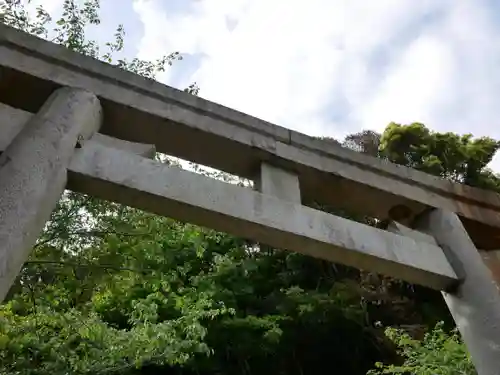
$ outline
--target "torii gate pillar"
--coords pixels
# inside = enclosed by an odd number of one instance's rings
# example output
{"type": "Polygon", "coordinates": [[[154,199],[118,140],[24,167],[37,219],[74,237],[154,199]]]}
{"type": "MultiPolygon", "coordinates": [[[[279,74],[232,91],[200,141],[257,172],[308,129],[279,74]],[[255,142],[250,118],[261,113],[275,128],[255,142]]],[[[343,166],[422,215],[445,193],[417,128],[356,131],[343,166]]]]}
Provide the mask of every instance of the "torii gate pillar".
{"type": "Polygon", "coordinates": [[[414,223],[415,231],[396,223],[392,224],[387,230],[424,242],[436,244],[442,248],[448,260],[454,269],[461,281],[455,288],[441,292],[452,315],[470,354],[479,375],[500,375],[500,297],[497,285],[481,255],[477,250],[459,218],[455,213],[440,209],[433,209],[422,214],[414,223]]]}
{"type": "Polygon", "coordinates": [[[67,169],[77,143],[92,136],[98,129],[101,123],[101,107],[96,95],[83,90],[68,88],[60,88],[52,94],[37,114],[33,116],[17,135],[0,156],[0,301],[4,299],[49,218],[64,190],[67,182],[67,169]]]}

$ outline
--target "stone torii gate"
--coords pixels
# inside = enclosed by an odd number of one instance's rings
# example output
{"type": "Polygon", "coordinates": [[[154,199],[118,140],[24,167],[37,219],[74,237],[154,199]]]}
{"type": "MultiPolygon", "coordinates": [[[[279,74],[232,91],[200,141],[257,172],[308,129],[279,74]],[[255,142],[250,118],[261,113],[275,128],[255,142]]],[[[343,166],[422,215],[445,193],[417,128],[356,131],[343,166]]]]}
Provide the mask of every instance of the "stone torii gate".
{"type": "Polygon", "coordinates": [[[260,120],[133,74],[0,24],[0,300],[3,300],[65,188],[244,237],[276,247],[351,266],[380,273],[441,291],[471,354],[479,375],[500,375],[500,257],[495,249],[500,249],[500,195],[451,182],[342,148],[260,120]],[[256,181],[256,190],[232,185],[151,160],[156,150],[256,181]],[[407,214],[384,230],[347,220],[306,206],[313,201],[382,219],[389,217],[391,211],[403,206],[407,214]]]}

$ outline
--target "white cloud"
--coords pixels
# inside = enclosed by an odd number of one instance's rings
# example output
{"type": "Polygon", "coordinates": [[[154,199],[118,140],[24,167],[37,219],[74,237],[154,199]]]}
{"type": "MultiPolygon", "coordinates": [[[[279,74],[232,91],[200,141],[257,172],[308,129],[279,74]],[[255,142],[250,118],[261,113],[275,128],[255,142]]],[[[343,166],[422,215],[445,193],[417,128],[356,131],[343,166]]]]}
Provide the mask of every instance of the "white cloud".
{"type": "MultiPolygon", "coordinates": [[[[363,129],[382,130],[389,121],[406,122],[419,121],[438,131],[472,132],[476,136],[487,135],[500,139],[500,107],[496,103],[500,93],[500,74],[496,63],[500,60],[500,46],[494,42],[500,35],[491,8],[493,1],[441,0],[381,0],[369,2],[362,0],[311,0],[307,2],[292,0],[199,0],[164,2],[160,0],[130,0],[144,27],[138,56],[149,60],[174,50],[202,57],[192,76],[175,76],[179,68],[168,71],[160,77],[162,81],[184,87],[195,80],[199,83],[203,97],[267,120],[310,134],[339,137],[363,129]],[[176,11],[168,11],[171,3],[178,3],[176,11]]],[[[60,10],[63,0],[32,0],[28,7],[32,9],[41,4],[53,14],[60,10]]],[[[496,169],[500,169],[500,154],[495,162],[496,169]]]]}
{"type": "Polygon", "coordinates": [[[427,36],[421,36],[410,45],[401,55],[397,57],[389,75],[379,83],[376,93],[372,93],[369,99],[361,103],[362,108],[353,114],[352,118],[367,126],[375,126],[379,129],[392,120],[403,123],[416,122],[432,123],[434,112],[447,102],[448,97],[447,92],[457,72],[457,68],[449,47],[439,39],[427,36]]]}
{"type": "Polygon", "coordinates": [[[193,11],[181,15],[162,12],[161,2],[153,0],[136,0],[135,7],[145,26],[145,32],[140,52],[141,57],[150,58],[158,53],[160,45],[190,53],[202,53],[206,56],[193,78],[199,81],[204,97],[263,118],[314,134],[335,133],[324,114],[331,102],[331,97],[337,96],[356,106],[366,94],[366,83],[374,78],[367,76],[364,60],[370,51],[381,46],[379,41],[386,41],[406,25],[411,18],[436,7],[432,1],[413,2],[390,0],[367,3],[363,1],[335,1],[313,0],[307,3],[295,1],[230,1],[204,0],[196,2],[197,6],[193,11]],[[239,19],[235,30],[228,30],[223,19],[228,16],[239,19]]]}
{"type": "MultiPolygon", "coordinates": [[[[203,55],[202,60],[190,80],[198,80],[202,96],[258,117],[310,134],[340,137],[352,132],[367,128],[382,130],[389,121],[404,122],[420,121],[439,131],[472,132],[475,136],[489,135],[500,139],[500,107],[496,103],[500,93],[500,46],[495,42],[500,36],[500,28],[494,18],[493,1],[441,0],[381,0],[368,2],[364,0],[311,0],[307,2],[295,0],[200,0],[188,2],[184,12],[168,12],[168,5],[159,0],[134,0],[134,8],[144,24],[144,34],[139,50],[139,57],[151,58],[172,50],[203,55]]],[[[167,74],[161,78],[168,83],[174,79],[167,74]]],[[[500,156],[494,165],[500,170],[500,156]]]]}

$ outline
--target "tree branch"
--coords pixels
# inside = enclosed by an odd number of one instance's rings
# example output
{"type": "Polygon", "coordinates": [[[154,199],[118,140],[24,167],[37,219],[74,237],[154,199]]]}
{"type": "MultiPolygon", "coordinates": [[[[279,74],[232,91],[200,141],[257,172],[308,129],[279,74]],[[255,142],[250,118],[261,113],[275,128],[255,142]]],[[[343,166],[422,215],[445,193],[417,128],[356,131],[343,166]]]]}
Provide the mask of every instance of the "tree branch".
{"type": "Polygon", "coordinates": [[[138,236],[144,236],[152,234],[150,233],[152,232],[132,233],[124,232],[120,232],[108,230],[92,230],[88,231],[79,231],[73,232],[66,234],[69,236],[77,235],[84,236],[96,236],[96,237],[100,236],[111,235],[113,234],[119,236],[125,236],[129,237],[138,236]]]}
{"type": "Polygon", "coordinates": [[[70,262],[50,260],[39,259],[35,260],[26,261],[23,265],[36,264],[51,264],[71,267],[76,268],[84,267],[89,268],[110,269],[118,271],[127,271],[146,274],[147,272],[153,270],[141,269],[137,269],[124,267],[120,267],[111,265],[87,264],[78,263],[74,262],[70,262]]]}

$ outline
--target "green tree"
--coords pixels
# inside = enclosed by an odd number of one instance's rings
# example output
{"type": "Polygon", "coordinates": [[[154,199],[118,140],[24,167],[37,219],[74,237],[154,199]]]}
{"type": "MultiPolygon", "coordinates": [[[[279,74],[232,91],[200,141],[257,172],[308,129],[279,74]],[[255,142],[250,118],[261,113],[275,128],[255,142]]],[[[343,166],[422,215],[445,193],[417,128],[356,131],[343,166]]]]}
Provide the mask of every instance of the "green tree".
{"type": "Polygon", "coordinates": [[[439,323],[428,333],[424,337],[422,341],[416,340],[401,329],[387,328],[385,333],[397,346],[405,361],[400,365],[385,365],[381,363],[376,363],[376,369],[368,371],[367,375],[397,374],[438,375],[474,375],[476,372],[469,355],[456,329],[451,332],[446,332],[442,327],[442,323],[439,323]]]}
{"type": "MultiPolygon", "coordinates": [[[[500,147],[500,142],[488,137],[475,138],[470,134],[462,135],[434,132],[421,123],[405,125],[390,123],[381,135],[370,131],[365,131],[348,136],[341,145],[345,147],[416,169],[456,182],[500,192],[500,177],[487,167],[500,147]]],[[[405,329],[387,328],[386,333],[387,337],[396,344],[403,359],[402,365],[385,365],[378,363],[377,370],[373,370],[370,374],[474,374],[474,370],[464,345],[456,331],[449,331],[453,324],[439,293],[417,286],[389,279],[387,288],[381,290],[384,297],[377,300],[392,303],[398,299],[405,314],[418,311],[418,316],[425,319],[419,323],[418,317],[413,316],[411,326],[403,325],[391,316],[384,315],[379,319],[387,324],[390,320],[397,326],[404,326],[405,329]],[[414,338],[422,336],[422,328],[429,331],[421,341],[414,338]],[[441,322],[432,329],[437,320],[432,318],[446,319],[446,325],[441,322]]],[[[392,309],[384,310],[393,313],[392,309]]],[[[377,284],[371,283],[372,287],[377,284]]]]}
{"type": "MultiPolygon", "coordinates": [[[[379,157],[385,158],[392,162],[414,168],[456,182],[494,191],[500,192],[500,177],[487,167],[500,147],[500,142],[488,137],[474,138],[471,134],[459,135],[450,132],[444,133],[430,131],[426,126],[420,123],[405,125],[390,123],[382,134],[373,142],[379,145],[379,157]]],[[[404,331],[399,329],[387,329],[386,334],[399,348],[405,362],[400,366],[378,364],[377,369],[369,374],[394,374],[407,373],[423,375],[429,374],[476,374],[465,347],[456,330],[451,332],[444,330],[442,324],[438,324],[435,328],[428,333],[421,342],[413,339],[404,331]]],[[[431,298],[435,301],[439,298],[435,292],[427,291],[420,289],[416,299],[431,298]]]]}
{"type": "Polygon", "coordinates": [[[472,134],[460,135],[448,132],[444,133],[432,132],[422,124],[418,123],[403,125],[391,123],[386,128],[380,139],[380,152],[382,156],[395,163],[404,165],[457,182],[478,187],[497,191],[500,187],[498,178],[487,166],[492,160],[496,152],[500,147],[500,142],[488,137],[473,138],[472,134]]]}

